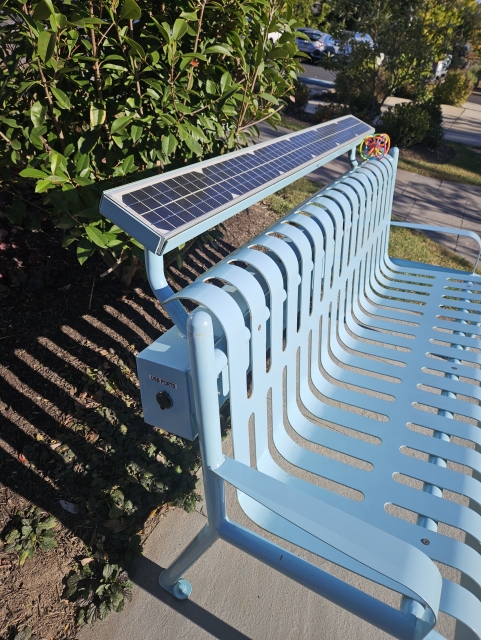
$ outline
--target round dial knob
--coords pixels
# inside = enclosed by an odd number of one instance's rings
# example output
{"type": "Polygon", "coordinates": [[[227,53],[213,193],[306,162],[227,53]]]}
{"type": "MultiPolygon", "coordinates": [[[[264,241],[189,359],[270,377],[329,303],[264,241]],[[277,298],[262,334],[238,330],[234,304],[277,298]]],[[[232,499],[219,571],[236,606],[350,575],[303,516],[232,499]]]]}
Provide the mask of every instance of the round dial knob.
{"type": "Polygon", "coordinates": [[[169,409],[173,406],[173,402],[171,398],[167,392],[163,391],[156,393],[156,399],[161,409],[162,410],[169,409]]]}

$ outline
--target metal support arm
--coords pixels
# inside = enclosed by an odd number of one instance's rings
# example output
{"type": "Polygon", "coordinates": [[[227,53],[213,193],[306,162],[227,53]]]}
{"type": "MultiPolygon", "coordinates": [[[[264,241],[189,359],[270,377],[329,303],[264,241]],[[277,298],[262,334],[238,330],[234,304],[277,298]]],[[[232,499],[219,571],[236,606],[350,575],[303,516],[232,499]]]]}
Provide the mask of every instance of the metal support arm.
{"type": "Polygon", "coordinates": [[[164,270],[164,262],[163,255],[157,255],[145,248],[145,262],[147,275],[149,283],[155,295],[169,316],[183,336],[187,336],[187,322],[188,314],[178,299],[173,299],[175,293],[167,282],[164,270]]]}

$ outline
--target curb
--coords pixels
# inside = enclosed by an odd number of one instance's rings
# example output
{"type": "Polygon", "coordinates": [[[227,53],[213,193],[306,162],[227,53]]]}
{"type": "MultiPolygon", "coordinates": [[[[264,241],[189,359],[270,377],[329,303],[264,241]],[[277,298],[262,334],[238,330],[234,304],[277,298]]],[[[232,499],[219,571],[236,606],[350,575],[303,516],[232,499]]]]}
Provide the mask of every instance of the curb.
{"type": "Polygon", "coordinates": [[[331,81],[318,79],[314,78],[304,77],[298,77],[298,81],[305,84],[310,84],[324,87],[325,88],[334,88],[335,84],[335,83],[331,81]]]}

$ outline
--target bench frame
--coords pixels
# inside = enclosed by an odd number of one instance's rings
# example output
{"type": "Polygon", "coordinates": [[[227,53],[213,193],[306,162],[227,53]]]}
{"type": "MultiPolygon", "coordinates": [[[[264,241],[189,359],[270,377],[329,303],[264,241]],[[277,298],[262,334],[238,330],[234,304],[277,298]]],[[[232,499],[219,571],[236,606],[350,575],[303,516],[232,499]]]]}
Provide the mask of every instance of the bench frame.
{"type": "MultiPolygon", "coordinates": [[[[479,600],[466,590],[442,578],[435,564],[422,547],[424,537],[417,546],[377,526],[376,519],[371,523],[303,491],[300,485],[285,483],[251,465],[245,451],[239,452],[245,444],[245,434],[238,436],[233,428],[235,457],[223,455],[218,400],[219,362],[235,363],[229,370],[231,395],[238,384],[232,368],[246,360],[245,344],[239,338],[244,330],[245,309],[228,302],[229,294],[224,292],[219,304],[219,291],[206,281],[218,277],[249,299],[251,354],[259,352],[255,344],[266,344],[266,328],[269,320],[271,333],[282,312],[265,317],[262,303],[256,309],[252,301],[264,292],[247,293],[254,280],[231,262],[250,262],[246,252],[257,253],[249,264],[265,275],[270,286],[281,278],[280,270],[271,269],[262,253],[251,251],[256,241],[277,257],[288,273],[292,257],[279,248],[283,240],[275,235],[285,232],[287,241],[297,247],[300,298],[289,321],[299,314],[301,328],[310,315],[305,297],[310,295],[311,271],[314,292],[319,274],[325,268],[323,287],[329,289],[326,275],[332,266],[331,288],[340,273],[353,263],[356,250],[371,239],[369,234],[378,234],[372,261],[365,257],[357,267],[367,283],[386,268],[393,275],[411,273],[408,280],[419,282],[420,272],[436,273],[431,267],[390,261],[387,254],[390,224],[423,230],[470,236],[481,246],[481,239],[471,231],[390,222],[397,156],[396,148],[380,163],[371,162],[357,168],[298,208],[255,240],[236,252],[168,302],[178,307],[181,298],[188,298],[201,306],[187,318],[187,331],[208,518],[208,523],[174,562],[159,578],[160,585],[180,600],[189,597],[191,584],[181,576],[219,537],[397,638],[414,640],[443,638],[434,629],[440,609],[456,617],[473,630],[479,628],[479,600]],[[226,514],[226,482],[235,487],[244,510],[253,502],[261,506],[289,525],[328,546],[335,556],[351,559],[355,571],[403,595],[401,608],[397,609],[363,592],[261,536],[230,520],[226,514]],[[360,193],[362,184],[373,202],[348,220],[348,202],[353,193],[360,193]],[[335,249],[329,248],[329,218],[325,216],[317,228],[313,221],[320,213],[316,206],[327,208],[334,225],[335,249]],[[225,332],[224,358],[219,358],[218,321],[225,332]],[[305,238],[309,235],[315,247],[313,264],[306,256],[312,251],[305,238]],[[319,228],[325,231],[324,254],[320,257],[321,241],[319,228]],[[302,218],[301,211],[311,216],[302,218]]],[[[468,298],[452,304],[465,311],[472,309],[470,286],[481,288],[481,278],[473,273],[463,286],[468,298]]],[[[437,535],[437,521],[432,517],[425,516],[420,509],[417,525],[437,535]]],[[[421,285],[411,283],[412,294],[402,293],[404,300],[419,300],[421,285]]],[[[423,492],[441,497],[444,488],[425,482],[423,492]]],[[[430,454],[429,463],[446,469],[446,459],[430,454]]],[[[451,432],[434,431],[434,439],[450,443],[451,432]]],[[[451,400],[457,398],[446,381],[441,396],[451,400]]],[[[262,378],[255,355],[251,355],[252,375],[262,378]]],[[[437,415],[454,421],[453,412],[440,407],[437,415]]],[[[454,331],[457,341],[479,335],[454,331]]],[[[456,279],[462,271],[436,269],[456,279]]],[[[458,375],[446,372],[444,380],[458,382],[458,375]]],[[[394,299],[393,308],[406,309],[405,304],[394,299]]],[[[446,362],[461,364],[461,360],[448,356],[446,362]]],[[[361,276],[357,273],[352,282],[363,285],[361,276]]],[[[261,412],[266,408],[258,405],[254,410],[261,412]]],[[[294,349],[290,364],[296,356],[294,349]]]]}

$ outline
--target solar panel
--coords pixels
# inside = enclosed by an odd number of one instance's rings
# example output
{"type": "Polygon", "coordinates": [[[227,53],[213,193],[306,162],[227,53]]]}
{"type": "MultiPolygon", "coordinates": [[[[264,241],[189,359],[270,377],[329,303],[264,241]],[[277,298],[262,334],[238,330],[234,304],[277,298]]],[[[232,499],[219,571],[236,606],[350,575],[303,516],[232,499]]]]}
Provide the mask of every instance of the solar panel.
{"type": "Polygon", "coordinates": [[[361,138],[373,131],[372,127],[351,116],[335,120],[264,143],[258,147],[254,146],[145,180],[105,192],[102,199],[101,212],[132,234],[132,222],[138,222],[156,236],[162,245],[170,238],[265,188],[310,164],[348,143],[355,143],[357,138],[361,138]],[[119,217],[113,214],[112,206],[104,207],[106,198],[124,213],[119,217]],[[122,223],[126,215],[134,219],[126,227],[122,223]]]}

